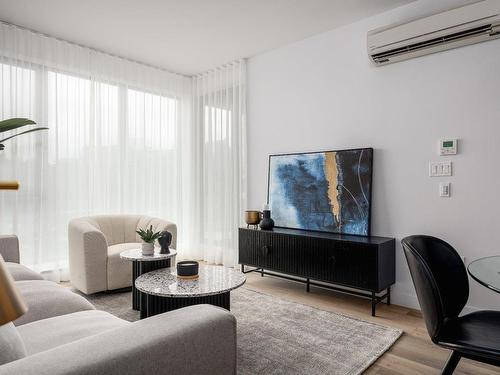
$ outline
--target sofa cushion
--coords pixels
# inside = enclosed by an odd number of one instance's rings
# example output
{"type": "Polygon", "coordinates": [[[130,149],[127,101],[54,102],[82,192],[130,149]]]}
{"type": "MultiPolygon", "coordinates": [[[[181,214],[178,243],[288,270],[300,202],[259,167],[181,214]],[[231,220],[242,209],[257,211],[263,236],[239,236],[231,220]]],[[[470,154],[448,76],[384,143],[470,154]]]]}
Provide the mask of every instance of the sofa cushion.
{"type": "Polygon", "coordinates": [[[38,273],[30,269],[23,265],[16,263],[6,262],[7,269],[12,276],[15,281],[28,280],[44,280],[42,276],[38,273]]]}
{"type": "Polygon", "coordinates": [[[0,326],[0,366],[7,363],[26,357],[27,353],[24,343],[16,327],[12,323],[8,323],[0,326]]]}
{"type": "Polygon", "coordinates": [[[113,329],[132,324],[103,311],[92,310],[90,311],[83,311],[45,319],[22,325],[18,329],[19,333],[23,340],[26,348],[27,354],[30,355],[57,347],[86,337],[91,336],[113,329]]]}
{"type": "Polygon", "coordinates": [[[40,280],[27,280],[23,281],[16,281],[15,284],[28,307],[28,311],[23,315],[13,322],[17,326],[39,320],[61,315],[87,310],[95,310],[94,306],[81,296],[74,293],[69,289],[50,281],[40,280]]]}
{"type": "Polygon", "coordinates": [[[140,248],[142,243],[123,243],[114,245],[108,247],[107,266],[107,286],[108,290],[118,289],[132,286],[132,265],[130,261],[120,258],[120,253],[129,249],[140,248]]]}

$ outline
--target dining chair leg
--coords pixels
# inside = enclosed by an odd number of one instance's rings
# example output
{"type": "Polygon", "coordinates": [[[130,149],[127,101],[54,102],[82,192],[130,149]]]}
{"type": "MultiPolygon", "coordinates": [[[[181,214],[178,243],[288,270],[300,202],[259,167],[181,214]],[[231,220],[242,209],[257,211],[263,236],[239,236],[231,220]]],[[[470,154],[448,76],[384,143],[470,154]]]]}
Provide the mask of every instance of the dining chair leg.
{"type": "Polygon", "coordinates": [[[452,375],[459,362],[462,356],[455,351],[452,351],[445,365],[442,370],[441,374],[444,375],[452,375]]]}

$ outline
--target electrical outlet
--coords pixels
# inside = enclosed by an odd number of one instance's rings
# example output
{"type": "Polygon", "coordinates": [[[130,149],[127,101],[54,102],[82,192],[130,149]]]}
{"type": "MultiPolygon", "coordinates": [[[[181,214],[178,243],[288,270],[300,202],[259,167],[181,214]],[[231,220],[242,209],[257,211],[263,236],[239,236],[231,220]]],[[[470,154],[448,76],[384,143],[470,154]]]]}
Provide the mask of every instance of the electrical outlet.
{"type": "Polygon", "coordinates": [[[451,185],[451,183],[449,182],[441,182],[439,185],[440,198],[441,197],[450,197],[451,193],[450,191],[451,185]]]}

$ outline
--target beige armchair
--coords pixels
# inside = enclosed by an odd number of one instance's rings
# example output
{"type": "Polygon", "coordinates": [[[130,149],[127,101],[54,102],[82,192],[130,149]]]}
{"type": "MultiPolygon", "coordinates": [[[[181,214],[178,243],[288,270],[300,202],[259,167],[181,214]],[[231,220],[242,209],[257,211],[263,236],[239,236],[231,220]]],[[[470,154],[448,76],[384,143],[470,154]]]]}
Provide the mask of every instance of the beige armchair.
{"type": "Polygon", "coordinates": [[[132,286],[132,268],[129,262],[120,258],[120,253],[124,250],[141,247],[141,238],[136,234],[136,230],[152,225],[154,230],[159,231],[168,230],[172,235],[172,248],[176,249],[177,229],[175,224],[167,221],[146,216],[134,215],[102,215],[75,219],[70,222],[68,228],[70,275],[72,286],[87,294],[128,287],[132,286]]]}

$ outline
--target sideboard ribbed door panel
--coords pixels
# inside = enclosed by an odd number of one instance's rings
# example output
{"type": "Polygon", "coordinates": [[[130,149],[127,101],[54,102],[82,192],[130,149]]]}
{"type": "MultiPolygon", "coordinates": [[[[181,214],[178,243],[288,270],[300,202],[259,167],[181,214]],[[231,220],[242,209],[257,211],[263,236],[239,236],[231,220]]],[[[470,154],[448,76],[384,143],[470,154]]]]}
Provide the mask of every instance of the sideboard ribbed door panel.
{"type": "Polygon", "coordinates": [[[249,235],[241,236],[239,238],[240,258],[238,262],[257,267],[263,267],[270,270],[281,271],[293,274],[297,274],[297,264],[296,259],[297,255],[295,251],[294,241],[294,237],[262,231],[250,231],[249,235]]]}

